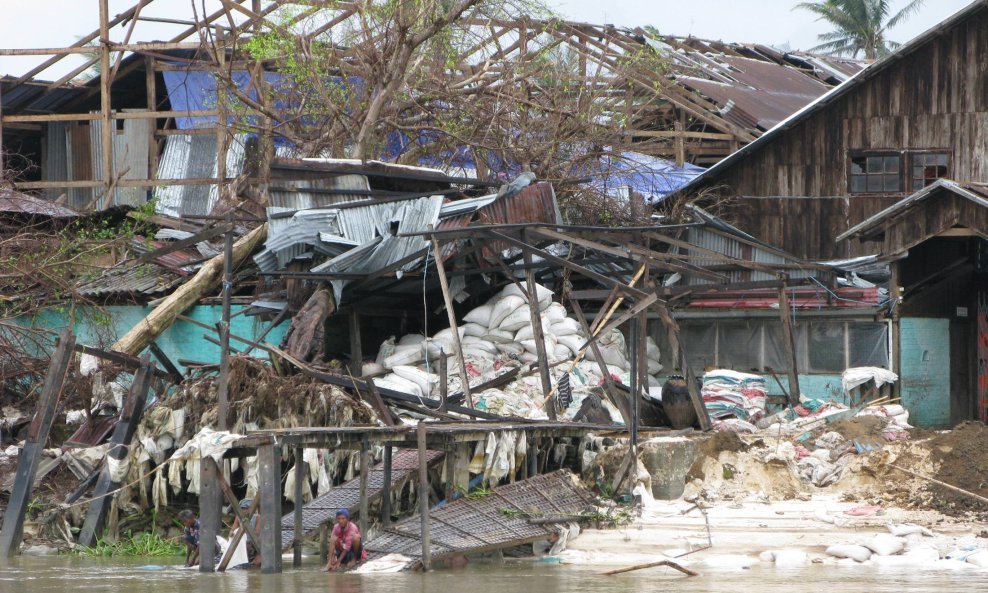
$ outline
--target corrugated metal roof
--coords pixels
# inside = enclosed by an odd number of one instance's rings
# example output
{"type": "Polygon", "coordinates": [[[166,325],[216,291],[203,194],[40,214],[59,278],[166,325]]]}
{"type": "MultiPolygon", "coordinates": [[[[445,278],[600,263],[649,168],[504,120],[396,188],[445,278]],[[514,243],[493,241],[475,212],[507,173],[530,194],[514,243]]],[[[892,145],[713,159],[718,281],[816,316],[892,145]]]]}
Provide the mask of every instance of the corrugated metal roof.
{"type": "MultiPolygon", "coordinates": [[[[216,139],[214,134],[168,135],[158,166],[156,179],[186,179],[215,178],[217,174],[216,139]]],[[[155,188],[156,208],[157,213],[175,218],[209,215],[218,199],[218,188],[214,185],[159,186],[155,188]]],[[[231,140],[227,154],[226,172],[228,177],[233,178],[241,174],[245,164],[248,136],[240,133],[231,140]]]]}
{"type": "Polygon", "coordinates": [[[21,214],[59,218],[75,218],[80,215],[73,210],[44,199],[21,193],[15,190],[7,188],[0,188],[0,212],[8,214],[21,214]]]}

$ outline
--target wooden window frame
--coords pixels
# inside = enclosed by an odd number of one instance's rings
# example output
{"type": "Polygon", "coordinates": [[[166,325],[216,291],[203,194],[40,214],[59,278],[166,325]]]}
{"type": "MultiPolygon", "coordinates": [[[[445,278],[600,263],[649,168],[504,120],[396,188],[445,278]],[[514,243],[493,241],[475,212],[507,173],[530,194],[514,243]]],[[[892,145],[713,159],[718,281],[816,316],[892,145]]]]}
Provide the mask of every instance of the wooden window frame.
{"type": "Polygon", "coordinates": [[[913,188],[913,160],[915,156],[934,154],[943,154],[947,156],[946,174],[942,178],[951,178],[954,164],[953,150],[944,148],[930,148],[926,149],[877,149],[855,150],[848,151],[848,155],[846,163],[846,174],[845,178],[847,195],[857,197],[879,196],[888,197],[907,196],[919,190],[913,188]],[[899,191],[852,191],[853,159],[879,157],[897,156],[899,160],[899,191]]]}

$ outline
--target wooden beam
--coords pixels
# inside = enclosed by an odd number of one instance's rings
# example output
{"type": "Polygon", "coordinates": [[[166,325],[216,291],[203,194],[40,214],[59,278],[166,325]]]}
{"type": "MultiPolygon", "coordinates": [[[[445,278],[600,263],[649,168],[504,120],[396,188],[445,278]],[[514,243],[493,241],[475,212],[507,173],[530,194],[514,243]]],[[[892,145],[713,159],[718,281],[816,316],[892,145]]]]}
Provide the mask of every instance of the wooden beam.
{"type": "Polygon", "coordinates": [[[392,473],[393,445],[389,443],[384,444],[383,461],[383,481],[381,497],[381,521],[382,529],[386,530],[390,527],[391,521],[391,487],[392,473]]]}
{"type": "MultiPolygon", "coordinates": [[[[166,119],[180,117],[209,117],[218,115],[218,110],[172,110],[168,111],[123,111],[117,112],[111,111],[110,116],[111,120],[129,120],[166,119]]],[[[101,113],[54,113],[52,114],[22,115],[11,115],[3,116],[2,121],[6,123],[41,123],[87,121],[100,120],[106,116],[101,113]]],[[[195,133],[192,129],[187,133],[195,133]]]]}
{"type": "Polygon", "coordinates": [[[473,409],[474,405],[469,383],[469,377],[462,349],[455,312],[453,308],[451,295],[439,244],[435,237],[431,237],[434,259],[437,269],[452,336],[453,344],[457,356],[460,373],[461,386],[469,408],[473,409]]]}
{"type": "Polygon", "coordinates": [[[126,478],[126,473],[122,470],[129,454],[131,442],[141,420],[150,388],[153,374],[153,366],[147,354],[145,355],[132,383],[119,419],[110,441],[111,445],[107,455],[106,465],[100,475],[93,493],[93,500],[90,504],[79,538],[79,544],[93,548],[102,533],[104,522],[112,501],[110,493],[118,489],[126,478]]]}
{"type": "Polygon", "coordinates": [[[208,455],[201,458],[200,473],[199,514],[200,526],[199,557],[199,572],[204,573],[214,572],[216,567],[216,554],[218,550],[217,539],[221,524],[222,494],[218,479],[222,476],[222,471],[214,459],[208,455]]]}
{"type": "MultiPolygon", "coordinates": [[[[547,397],[552,391],[552,386],[548,361],[548,354],[545,347],[544,336],[539,306],[538,295],[535,279],[534,270],[530,267],[532,263],[532,256],[530,252],[524,251],[524,261],[526,265],[526,288],[531,322],[532,326],[543,397],[547,397]]],[[[557,417],[555,398],[552,398],[544,404],[550,421],[556,421],[557,417]]],[[[523,232],[523,239],[527,236],[523,232]]]]}
{"type": "Polygon", "coordinates": [[[294,448],[295,464],[294,504],[293,513],[293,521],[294,535],[292,544],[293,552],[293,568],[300,568],[302,563],[302,544],[304,495],[303,486],[304,480],[308,480],[307,465],[303,458],[303,453],[304,449],[301,447],[294,448]]]}
{"type": "Polygon", "coordinates": [[[418,466],[419,482],[419,509],[421,521],[421,561],[423,570],[429,571],[431,567],[431,539],[430,535],[429,498],[430,488],[428,476],[427,433],[427,423],[420,420],[417,427],[418,466]]]}
{"type": "Polygon", "coordinates": [[[783,329],[787,361],[789,385],[788,393],[790,405],[794,407],[800,403],[800,397],[801,393],[799,383],[794,330],[787,290],[787,286],[783,284],[779,289],[779,308],[783,329]]]}
{"type": "Polygon", "coordinates": [[[69,329],[65,329],[58,338],[38,401],[37,409],[30,425],[24,445],[19,453],[16,475],[12,492],[3,516],[3,524],[0,530],[0,558],[12,558],[19,550],[22,542],[24,518],[31,497],[36,472],[55,416],[59,398],[69,364],[73,358],[75,337],[69,329]]]}
{"type": "Polygon", "coordinates": [[[372,469],[372,464],[370,454],[369,440],[365,439],[361,443],[360,448],[359,504],[359,527],[362,538],[367,538],[370,523],[368,494],[369,476],[372,469]]]}

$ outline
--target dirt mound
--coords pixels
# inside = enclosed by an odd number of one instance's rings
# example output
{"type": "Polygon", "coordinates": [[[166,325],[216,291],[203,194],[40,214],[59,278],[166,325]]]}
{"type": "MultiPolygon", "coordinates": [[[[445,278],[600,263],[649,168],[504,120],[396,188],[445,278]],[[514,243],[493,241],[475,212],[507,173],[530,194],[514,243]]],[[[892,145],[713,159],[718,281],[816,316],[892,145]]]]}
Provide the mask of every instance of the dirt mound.
{"type": "Polygon", "coordinates": [[[825,430],[836,432],[840,434],[849,441],[854,441],[871,440],[880,435],[881,431],[887,425],[887,421],[884,417],[866,415],[838,421],[828,426],[825,430]]]}
{"type": "MultiPolygon", "coordinates": [[[[958,425],[954,430],[936,435],[927,442],[934,460],[940,466],[935,477],[942,481],[984,497],[988,497],[988,426],[981,422],[970,421],[958,425]]],[[[982,513],[988,512],[988,506],[962,494],[931,484],[928,488],[942,504],[940,510],[949,513],[976,511],[982,513]]]]}
{"type": "Polygon", "coordinates": [[[708,459],[718,459],[720,453],[725,451],[734,453],[745,452],[751,447],[741,439],[737,433],[730,431],[720,431],[707,438],[698,441],[696,460],[687,475],[687,480],[698,479],[704,480],[703,466],[708,459]]]}

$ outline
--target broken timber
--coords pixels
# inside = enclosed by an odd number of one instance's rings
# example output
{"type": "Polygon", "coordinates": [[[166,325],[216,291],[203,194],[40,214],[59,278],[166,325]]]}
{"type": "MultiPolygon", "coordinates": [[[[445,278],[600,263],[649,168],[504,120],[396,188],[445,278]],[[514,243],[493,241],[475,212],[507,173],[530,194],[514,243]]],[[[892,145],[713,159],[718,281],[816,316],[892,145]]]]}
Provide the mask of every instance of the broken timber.
{"type": "Polygon", "coordinates": [[[125,464],[129,454],[129,447],[142,417],[153,375],[153,365],[146,356],[136,374],[117,425],[112,436],[106,459],[106,465],[100,473],[79,539],[79,543],[87,547],[93,547],[101,532],[112,498],[109,494],[118,488],[126,476],[126,468],[125,464]]]}
{"type": "MultiPolygon", "coordinates": [[[[554,532],[544,525],[528,521],[532,515],[579,515],[593,503],[593,495],[578,483],[574,475],[564,469],[494,488],[489,496],[478,500],[461,498],[428,513],[431,540],[429,550],[433,561],[460,554],[469,554],[501,549],[550,538],[554,532]]],[[[420,522],[422,517],[415,516],[397,523],[366,544],[370,559],[395,552],[414,559],[408,568],[415,568],[423,559],[420,522]]]]}
{"type": "Polygon", "coordinates": [[[51,427],[68,366],[73,357],[75,337],[67,328],[60,334],[57,343],[38,403],[38,408],[31,423],[26,441],[19,455],[17,473],[11,498],[3,517],[3,525],[0,531],[0,558],[9,558],[15,555],[19,550],[23,533],[24,518],[33,488],[34,476],[51,427]]]}

